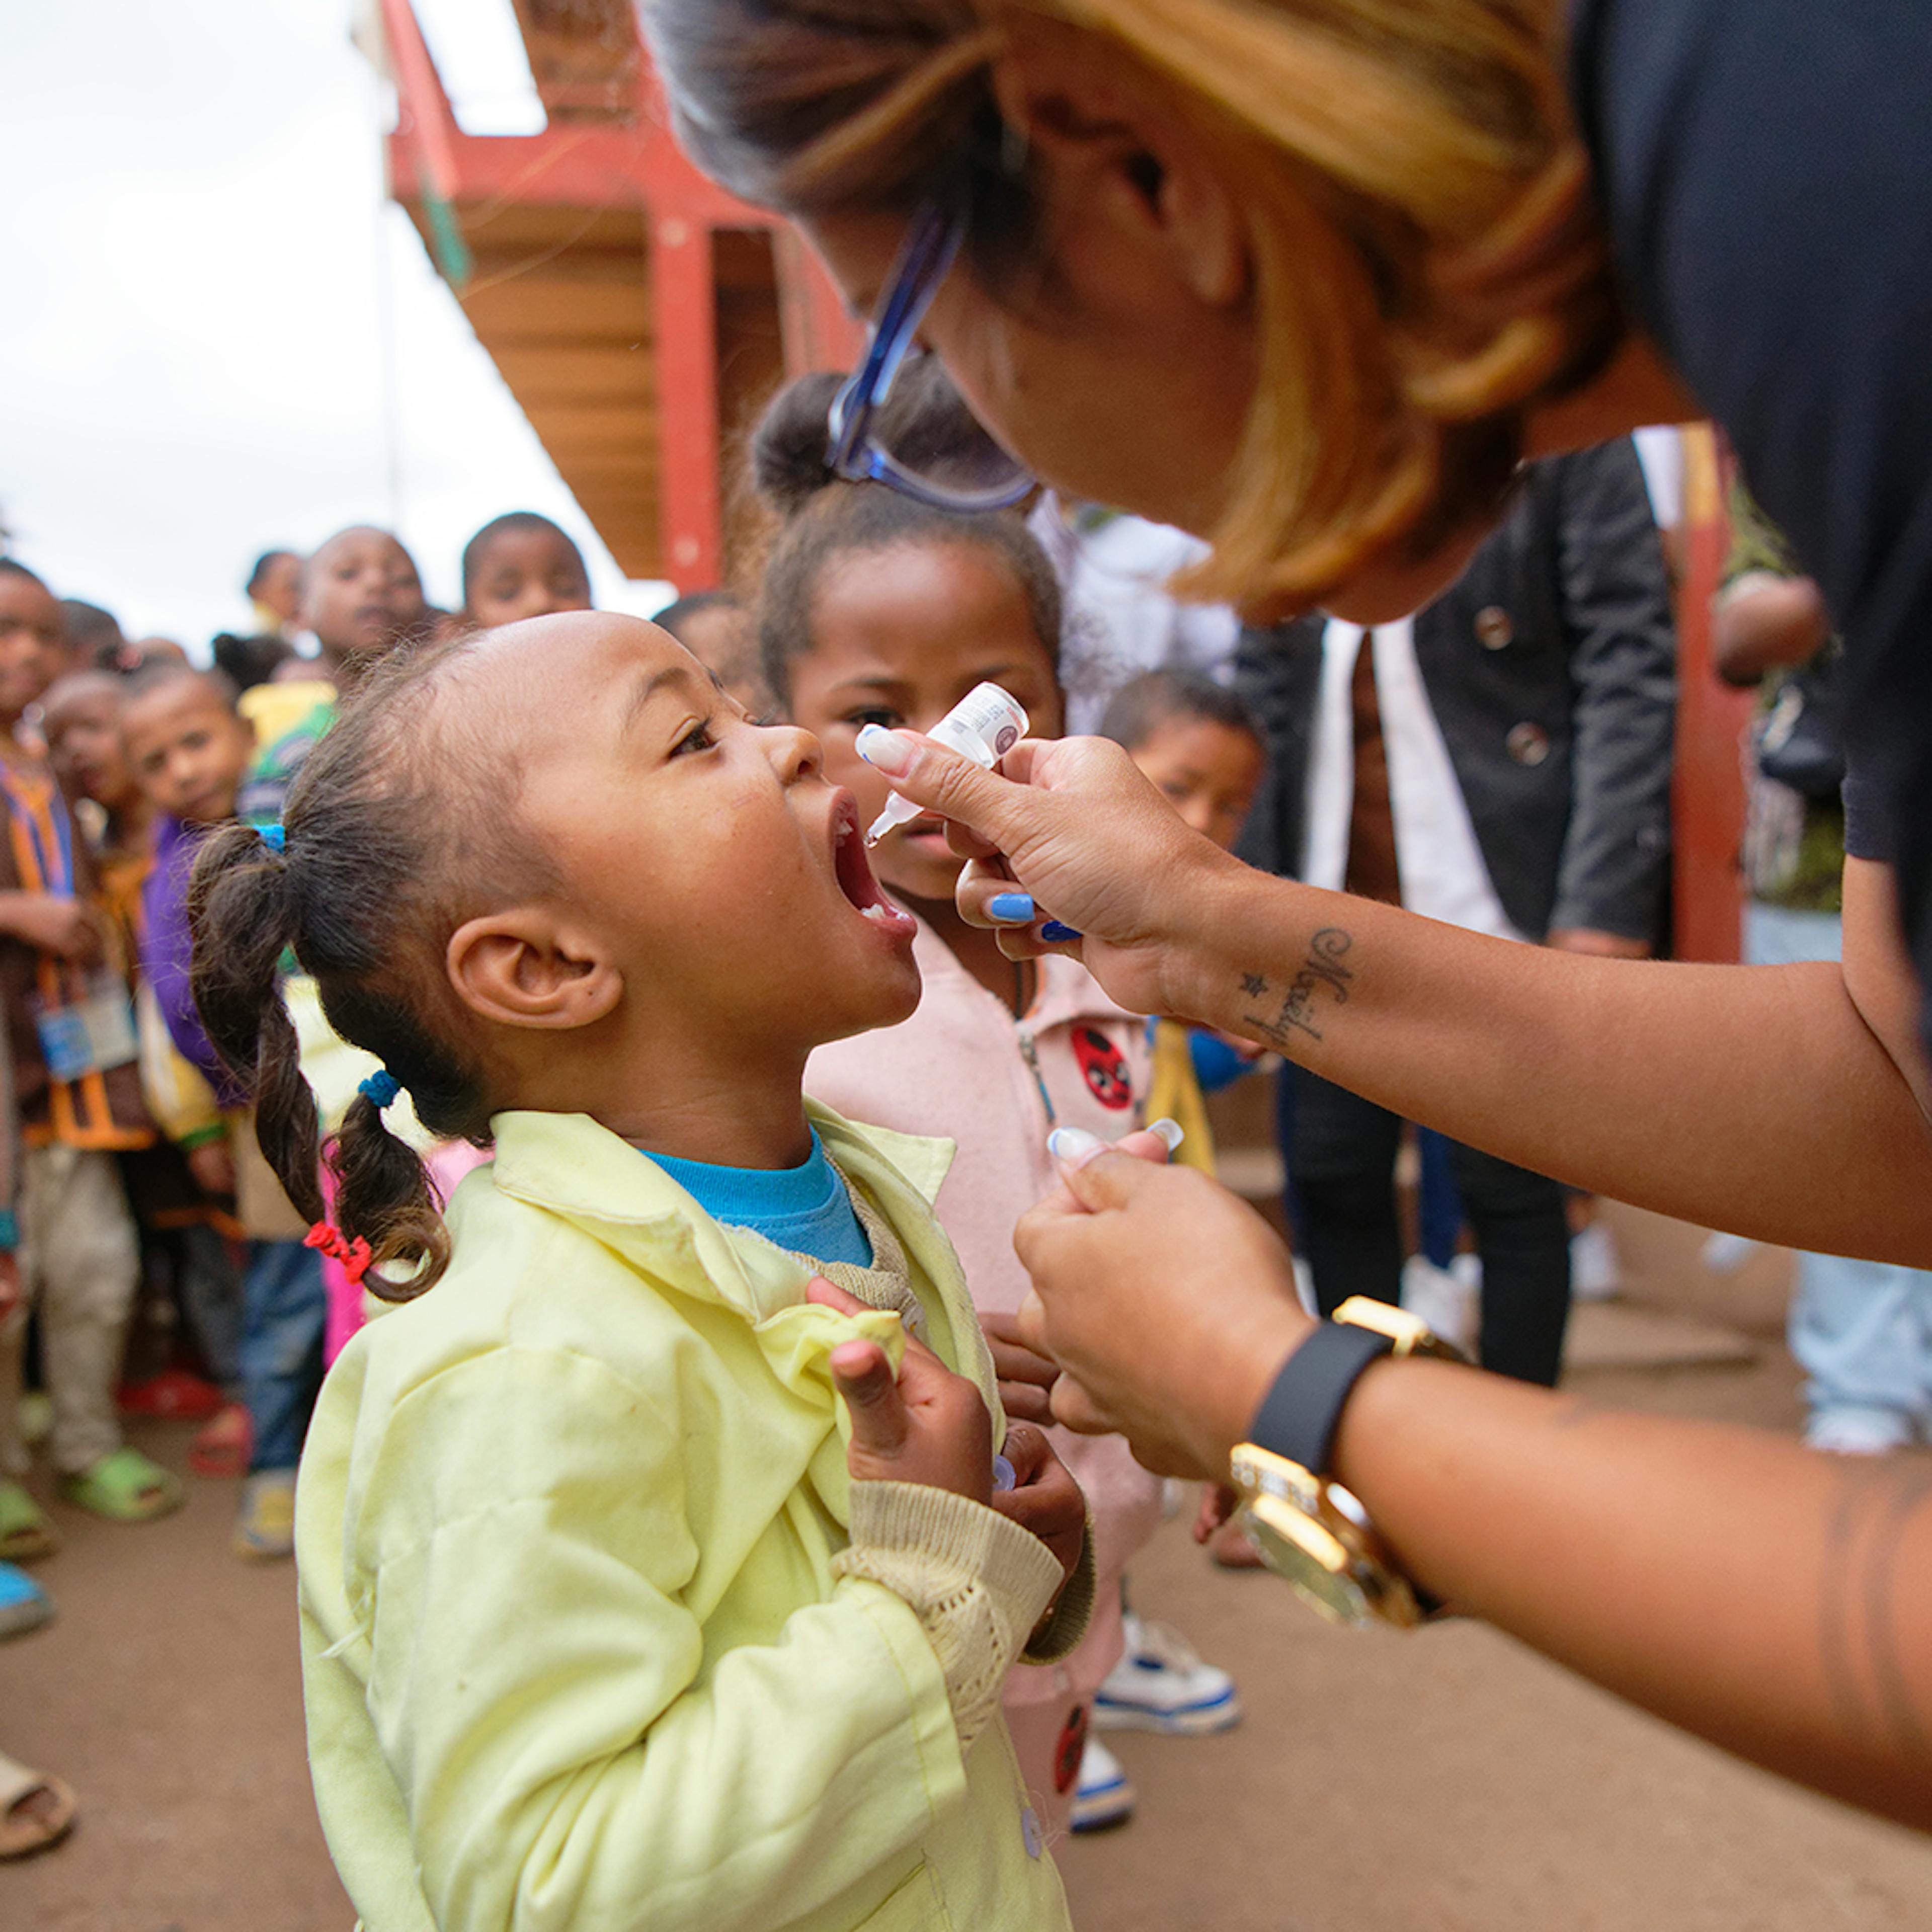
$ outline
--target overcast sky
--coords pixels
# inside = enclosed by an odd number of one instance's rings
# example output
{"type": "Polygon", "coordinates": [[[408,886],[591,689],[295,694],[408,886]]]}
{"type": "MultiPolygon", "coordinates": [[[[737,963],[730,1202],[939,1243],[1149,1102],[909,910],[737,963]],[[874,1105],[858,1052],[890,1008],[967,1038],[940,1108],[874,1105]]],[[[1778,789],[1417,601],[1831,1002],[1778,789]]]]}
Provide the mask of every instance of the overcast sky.
{"type": "MultiPolygon", "coordinates": [[[[380,132],[388,115],[386,88],[348,38],[353,0],[62,0],[59,6],[0,8],[0,511],[16,554],[56,588],[113,608],[131,635],[160,632],[194,645],[247,616],[241,584],[254,554],[269,547],[310,548],[346,522],[369,520],[397,528],[438,603],[458,602],[458,553],[470,532],[502,510],[531,508],[554,517],[584,545],[600,603],[649,612],[666,599],[667,586],[627,586],[577,508],[399,210],[383,199],[380,132]]],[[[422,14],[454,19],[467,46],[445,43],[446,68],[502,45],[509,0],[439,0],[422,14]]],[[[473,130],[518,124],[514,100],[464,100],[473,130]]]]}

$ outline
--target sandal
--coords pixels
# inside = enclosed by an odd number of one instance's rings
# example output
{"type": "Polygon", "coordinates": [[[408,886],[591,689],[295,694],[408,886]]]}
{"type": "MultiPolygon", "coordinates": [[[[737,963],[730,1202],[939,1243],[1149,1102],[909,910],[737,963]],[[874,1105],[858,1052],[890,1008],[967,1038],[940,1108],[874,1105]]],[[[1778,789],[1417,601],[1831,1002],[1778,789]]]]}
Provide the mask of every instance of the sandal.
{"type": "Polygon", "coordinates": [[[124,1444],[79,1474],[62,1478],[61,1493],[68,1501],[110,1521],[131,1523],[153,1520],[179,1507],[184,1498],[179,1480],[131,1445],[124,1444]]]}
{"type": "Polygon", "coordinates": [[[118,1407],[123,1414],[173,1420],[202,1420],[214,1415],[224,1405],[219,1390],[206,1379],[177,1368],[170,1368],[141,1383],[123,1384],[118,1394],[118,1407]]]}
{"type": "Polygon", "coordinates": [[[46,1850],[58,1843],[73,1829],[78,1807],[73,1790],[58,1778],[33,1772],[0,1753],[0,1859],[18,1859],[46,1850]]]}
{"type": "Polygon", "coordinates": [[[10,1564],[0,1561],[0,1640],[21,1634],[46,1624],[54,1612],[51,1598],[26,1572],[10,1564]]]}
{"type": "Polygon", "coordinates": [[[196,1476],[212,1479],[235,1479],[247,1474],[254,1442],[250,1413],[243,1404],[226,1403],[195,1434],[188,1454],[188,1468],[196,1476]]]}
{"type": "Polygon", "coordinates": [[[231,1544],[236,1555],[251,1561],[274,1561],[292,1556],[294,1552],[296,1470],[291,1469],[262,1471],[248,1477],[244,1486],[231,1544]]]}
{"type": "Polygon", "coordinates": [[[54,1526],[24,1487],[16,1481],[0,1480],[0,1561],[18,1563],[51,1555],[58,1548],[59,1539],[54,1526]]]}

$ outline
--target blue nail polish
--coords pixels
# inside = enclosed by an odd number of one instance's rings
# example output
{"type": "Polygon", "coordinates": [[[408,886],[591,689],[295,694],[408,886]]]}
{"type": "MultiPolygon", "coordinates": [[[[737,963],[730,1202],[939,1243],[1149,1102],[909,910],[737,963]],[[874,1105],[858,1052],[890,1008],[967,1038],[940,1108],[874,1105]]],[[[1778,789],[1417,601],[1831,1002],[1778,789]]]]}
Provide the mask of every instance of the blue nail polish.
{"type": "Polygon", "coordinates": [[[988,902],[987,910],[992,918],[1001,924],[1020,925],[1030,924],[1035,916],[1035,905],[1030,896],[1023,892],[1005,892],[994,896],[988,902]]]}
{"type": "Polygon", "coordinates": [[[1048,943],[1063,943],[1078,941],[1084,936],[1081,932],[1057,920],[1049,920],[1042,926],[1040,934],[1042,939],[1048,943]]]}

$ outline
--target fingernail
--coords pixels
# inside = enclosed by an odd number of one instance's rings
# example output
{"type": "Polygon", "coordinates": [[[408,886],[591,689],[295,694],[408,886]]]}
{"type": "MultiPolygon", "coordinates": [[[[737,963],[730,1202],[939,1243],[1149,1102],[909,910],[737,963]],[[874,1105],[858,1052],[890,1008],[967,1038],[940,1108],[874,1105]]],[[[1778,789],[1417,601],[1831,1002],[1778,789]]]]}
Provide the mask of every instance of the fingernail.
{"type": "Polygon", "coordinates": [[[1105,1149],[1106,1144],[1096,1136],[1077,1127],[1057,1128],[1048,1136],[1048,1150],[1057,1159],[1074,1168],[1082,1166],[1105,1149]]]}
{"type": "Polygon", "coordinates": [[[1050,920],[1042,925],[1041,939],[1049,943],[1063,943],[1078,941],[1084,937],[1082,932],[1057,920],[1050,920]]]}
{"type": "Polygon", "coordinates": [[[862,727],[855,742],[858,754],[872,766],[890,776],[903,776],[910,770],[917,750],[912,741],[900,734],[874,723],[862,727]]]}
{"type": "Polygon", "coordinates": [[[1030,924],[1035,916],[1035,906],[1031,896],[1022,892],[1004,892],[995,896],[987,903],[988,915],[998,922],[1020,926],[1030,924]]]}
{"type": "Polygon", "coordinates": [[[1163,1117],[1149,1124],[1148,1130],[1161,1139],[1171,1154],[1178,1150],[1186,1138],[1185,1130],[1173,1118],[1163,1117]]]}

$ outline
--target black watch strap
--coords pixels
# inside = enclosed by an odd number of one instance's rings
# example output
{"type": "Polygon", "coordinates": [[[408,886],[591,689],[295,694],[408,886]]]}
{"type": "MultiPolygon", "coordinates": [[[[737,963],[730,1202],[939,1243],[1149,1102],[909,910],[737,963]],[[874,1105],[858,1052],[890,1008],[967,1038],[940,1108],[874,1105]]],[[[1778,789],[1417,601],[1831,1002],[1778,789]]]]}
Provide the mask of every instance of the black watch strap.
{"type": "Polygon", "coordinates": [[[1388,1334],[1349,1323],[1324,1321],[1291,1354],[1255,1414],[1247,1438],[1257,1446],[1297,1462],[1315,1475],[1328,1476],[1333,1443],[1342,1412],[1355,1382],[1373,1362],[1394,1352],[1394,1342],[1388,1334]]]}

